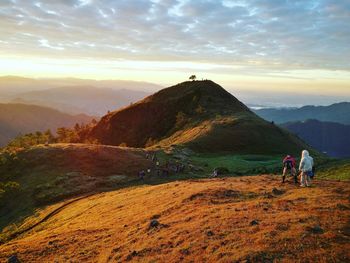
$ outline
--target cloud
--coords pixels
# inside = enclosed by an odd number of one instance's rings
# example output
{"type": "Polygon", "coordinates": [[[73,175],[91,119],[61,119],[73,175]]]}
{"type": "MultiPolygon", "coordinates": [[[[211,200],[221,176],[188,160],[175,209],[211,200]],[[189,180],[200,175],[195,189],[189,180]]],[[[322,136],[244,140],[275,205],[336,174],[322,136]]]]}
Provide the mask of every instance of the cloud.
{"type": "Polygon", "coordinates": [[[5,0],[0,3],[0,54],[9,54],[55,58],[87,58],[119,60],[166,61],[188,61],[252,67],[259,67],[284,70],[293,69],[303,69],[350,70],[350,2],[346,0],[333,1],[329,0],[292,1],[282,0],[261,1],[257,0],[246,1],[212,0],[136,0],[59,0],[55,1],[5,0]]]}

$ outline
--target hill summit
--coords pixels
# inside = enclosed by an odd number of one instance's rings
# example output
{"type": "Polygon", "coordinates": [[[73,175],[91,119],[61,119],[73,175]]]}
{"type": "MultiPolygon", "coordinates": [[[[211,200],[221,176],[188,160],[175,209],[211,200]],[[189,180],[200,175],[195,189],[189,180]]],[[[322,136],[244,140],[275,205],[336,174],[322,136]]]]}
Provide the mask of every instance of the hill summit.
{"type": "Polygon", "coordinates": [[[271,123],[265,121],[253,113],[245,105],[219,85],[209,80],[202,81],[187,81],[162,90],[128,107],[110,113],[103,117],[100,121],[90,132],[90,136],[103,144],[120,145],[135,147],[168,147],[174,145],[186,146],[196,151],[207,152],[222,152],[226,151],[240,153],[269,153],[296,152],[306,146],[300,140],[271,123]]]}

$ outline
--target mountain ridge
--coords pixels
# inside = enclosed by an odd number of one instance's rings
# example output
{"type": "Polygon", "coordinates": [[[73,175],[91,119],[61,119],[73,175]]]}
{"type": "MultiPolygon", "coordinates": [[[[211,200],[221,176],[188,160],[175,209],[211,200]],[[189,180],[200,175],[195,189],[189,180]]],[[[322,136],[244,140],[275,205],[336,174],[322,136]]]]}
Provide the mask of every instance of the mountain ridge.
{"type": "Polygon", "coordinates": [[[16,95],[12,100],[14,102],[18,102],[26,104],[33,104],[41,106],[48,106],[70,114],[84,113],[92,115],[97,115],[99,116],[105,114],[112,109],[125,106],[150,94],[143,91],[123,89],[101,88],[97,88],[91,85],[87,86],[79,85],[81,86],[66,86],[22,93],[16,95]]]}
{"type": "Polygon", "coordinates": [[[308,119],[316,119],[320,121],[325,121],[336,122],[344,124],[350,124],[350,102],[342,102],[338,103],[335,103],[328,106],[319,106],[307,105],[300,108],[294,108],[290,109],[286,108],[277,109],[273,108],[254,110],[254,112],[263,118],[269,121],[273,121],[277,123],[284,123],[294,121],[304,121],[308,119]]]}
{"type": "Polygon", "coordinates": [[[77,123],[89,123],[94,117],[83,114],[71,115],[52,108],[35,105],[30,105],[18,103],[0,103],[0,146],[4,146],[12,139],[21,134],[29,133],[39,131],[43,132],[49,129],[53,132],[60,127],[71,127],[77,123]]]}
{"type": "Polygon", "coordinates": [[[321,152],[323,152],[332,157],[344,158],[345,157],[350,157],[350,125],[343,124],[334,122],[327,122],[315,120],[310,119],[305,121],[291,122],[280,125],[297,135],[313,147],[321,152]]]}

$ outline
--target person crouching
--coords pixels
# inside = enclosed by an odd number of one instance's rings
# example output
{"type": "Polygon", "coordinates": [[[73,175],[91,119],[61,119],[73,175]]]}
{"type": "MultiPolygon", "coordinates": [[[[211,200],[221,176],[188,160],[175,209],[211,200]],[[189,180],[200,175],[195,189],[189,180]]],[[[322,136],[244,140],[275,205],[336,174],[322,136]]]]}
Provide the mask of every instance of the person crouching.
{"type": "Polygon", "coordinates": [[[296,164],[295,160],[291,155],[287,155],[283,160],[283,170],[282,183],[284,183],[286,178],[287,172],[290,172],[291,174],[294,178],[294,182],[297,183],[297,179],[296,168],[295,169],[296,164]]]}

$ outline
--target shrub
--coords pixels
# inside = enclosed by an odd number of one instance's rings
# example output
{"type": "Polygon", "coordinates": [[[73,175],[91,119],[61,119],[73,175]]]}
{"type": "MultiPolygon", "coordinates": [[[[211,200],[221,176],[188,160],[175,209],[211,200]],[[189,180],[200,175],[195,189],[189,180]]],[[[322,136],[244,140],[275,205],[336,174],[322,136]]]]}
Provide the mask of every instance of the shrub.
{"type": "Polygon", "coordinates": [[[186,123],[187,119],[186,113],[185,115],[184,113],[180,111],[180,112],[177,113],[176,118],[176,128],[180,128],[181,127],[186,123]]]}
{"type": "Polygon", "coordinates": [[[214,168],[217,170],[219,176],[220,175],[221,175],[230,173],[229,169],[225,167],[216,167],[218,168],[214,168]]]}
{"type": "Polygon", "coordinates": [[[20,186],[19,183],[11,181],[9,181],[5,183],[0,183],[0,207],[4,206],[18,194],[20,190],[20,186]]]}

